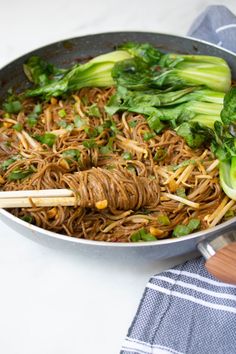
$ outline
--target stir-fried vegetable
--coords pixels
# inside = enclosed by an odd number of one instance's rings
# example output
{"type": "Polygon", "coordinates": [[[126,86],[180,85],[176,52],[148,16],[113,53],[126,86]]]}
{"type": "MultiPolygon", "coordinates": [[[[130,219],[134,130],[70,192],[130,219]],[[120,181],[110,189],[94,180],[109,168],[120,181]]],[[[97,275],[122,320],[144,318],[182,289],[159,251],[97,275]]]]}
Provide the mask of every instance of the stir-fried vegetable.
{"type": "Polygon", "coordinates": [[[61,77],[68,70],[62,69],[60,69],[56,67],[52,64],[45,61],[44,59],[37,56],[31,56],[23,66],[24,71],[26,75],[29,80],[30,81],[37,85],[42,86],[49,84],[50,82],[61,77]]]}
{"type": "Polygon", "coordinates": [[[212,56],[169,54],[165,54],[147,43],[140,44],[131,42],[123,45],[117,50],[106,54],[100,55],[96,57],[84,64],[76,64],[72,68],[64,69],[58,68],[51,64],[36,56],[31,57],[24,65],[24,70],[28,79],[36,85],[36,87],[27,91],[27,96],[41,96],[47,98],[53,96],[59,96],[73,90],[78,90],[83,87],[103,87],[115,85],[120,85],[130,89],[144,90],[149,89],[182,88],[199,85],[204,86],[216,91],[228,92],[231,82],[231,74],[228,66],[224,59],[212,56]]]}
{"type": "Polygon", "coordinates": [[[164,215],[159,215],[157,219],[157,220],[160,225],[167,226],[170,224],[170,220],[169,220],[168,216],[163,214],[164,215]]]}
{"type": "Polygon", "coordinates": [[[94,105],[89,106],[88,114],[91,116],[100,117],[101,115],[101,114],[97,105],[96,104],[92,104],[94,105]]]}
{"type": "Polygon", "coordinates": [[[213,128],[216,121],[221,121],[220,113],[223,107],[224,93],[191,87],[171,92],[161,92],[152,91],[151,93],[130,91],[123,87],[118,87],[116,94],[112,96],[106,107],[106,111],[110,114],[114,114],[118,111],[127,111],[139,113],[145,115],[150,128],[158,134],[165,126],[169,125],[173,128],[176,128],[177,133],[185,138],[190,146],[195,147],[199,146],[209,137],[205,133],[206,128],[213,128]],[[199,129],[199,124],[206,127],[202,133],[199,129]]]}
{"type": "Polygon", "coordinates": [[[203,85],[213,90],[227,92],[231,84],[231,76],[230,69],[224,59],[212,56],[194,55],[184,55],[172,53],[166,54],[155,52],[155,48],[153,48],[154,56],[149,55],[151,50],[151,46],[138,45],[137,43],[129,43],[120,48],[128,51],[135,57],[118,63],[114,67],[112,71],[113,77],[118,84],[131,89],[165,88],[170,87],[175,89],[190,86],[203,85]]]}
{"type": "Polygon", "coordinates": [[[50,147],[52,147],[56,140],[56,135],[55,135],[51,133],[45,133],[45,134],[40,136],[40,135],[35,136],[35,139],[39,141],[43,144],[48,145],[50,147]]]}
{"type": "Polygon", "coordinates": [[[80,157],[81,152],[79,151],[81,150],[75,149],[67,149],[69,150],[65,150],[62,154],[63,157],[69,160],[73,160],[78,161],[80,157]]]}
{"type": "Polygon", "coordinates": [[[16,169],[9,173],[8,177],[7,175],[8,180],[13,181],[13,180],[17,180],[25,178],[32,174],[34,171],[34,170],[31,166],[27,169],[23,169],[25,170],[20,169],[16,169]]]}
{"type": "Polygon", "coordinates": [[[130,238],[131,242],[135,242],[150,241],[155,241],[158,239],[155,236],[150,233],[148,233],[145,229],[141,229],[138,231],[133,233],[130,238]]]}
{"type": "Polygon", "coordinates": [[[173,237],[179,237],[187,235],[198,229],[200,225],[200,220],[196,219],[191,219],[187,225],[184,225],[180,224],[176,226],[173,232],[173,237]]]}
{"type": "Polygon", "coordinates": [[[46,98],[53,96],[59,96],[70,91],[77,90],[84,87],[104,87],[113,85],[114,81],[111,75],[111,71],[115,62],[130,58],[130,54],[126,51],[118,50],[113,52],[101,55],[96,57],[84,64],[77,64],[66,70],[60,70],[50,66],[48,67],[45,62],[41,63],[40,58],[34,57],[34,60],[30,60],[25,64],[24,69],[28,77],[37,87],[27,91],[26,96],[42,96],[46,98]]]}
{"type": "Polygon", "coordinates": [[[178,99],[182,98],[185,100],[186,95],[194,90],[194,88],[184,88],[186,89],[170,92],[161,92],[154,90],[148,93],[144,91],[133,91],[129,90],[123,86],[118,86],[116,94],[112,96],[109,102],[106,107],[106,111],[111,115],[119,111],[125,111],[127,110],[139,113],[143,113],[141,111],[147,110],[151,107],[158,107],[165,106],[169,104],[174,104],[176,101],[178,104],[178,99]]]}
{"type": "Polygon", "coordinates": [[[4,161],[0,164],[0,169],[3,169],[1,170],[6,171],[10,165],[11,165],[15,162],[21,158],[17,155],[16,156],[12,156],[12,157],[4,161]]]}
{"type": "Polygon", "coordinates": [[[220,162],[219,167],[220,175],[220,179],[221,185],[224,191],[231,199],[236,200],[236,88],[233,87],[225,96],[224,102],[224,106],[221,115],[222,123],[217,122],[214,126],[214,138],[212,139],[211,148],[214,153],[220,162]]]}
{"type": "Polygon", "coordinates": [[[22,131],[23,127],[21,123],[16,123],[15,126],[14,124],[12,128],[17,131],[20,132],[22,131]]]}
{"type": "Polygon", "coordinates": [[[22,106],[20,102],[21,101],[15,100],[17,101],[12,101],[4,103],[3,105],[3,109],[8,113],[16,113],[20,112],[20,111],[22,107],[22,106]]]}

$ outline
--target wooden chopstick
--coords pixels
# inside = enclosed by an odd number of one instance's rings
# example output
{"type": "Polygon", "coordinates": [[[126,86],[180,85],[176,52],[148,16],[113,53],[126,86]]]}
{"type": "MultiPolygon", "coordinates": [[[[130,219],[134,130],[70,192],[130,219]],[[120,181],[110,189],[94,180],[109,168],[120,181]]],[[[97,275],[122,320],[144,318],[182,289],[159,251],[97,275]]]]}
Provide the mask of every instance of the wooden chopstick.
{"type": "Polygon", "coordinates": [[[61,206],[74,206],[78,201],[76,197],[74,197],[74,193],[70,190],[64,189],[51,189],[49,190],[41,190],[11,191],[4,191],[0,192],[0,208],[6,208],[27,207],[31,207],[35,206],[40,207],[51,207],[60,205],[61,206]]]}
{"type": "Polygon", "coordinates": [[[34,207],[32,206],[41,207],[47,207],[60,206],[72,206],[76,205],[76,198],[74,197],[52,197],[50,198],[6,198],[8,199],[1,198],[0,201],[0,208],[6,208],[27,207],[34,207]]]}
{"type": "Polygon", "coordinates": [[[69,197],[74,195],[72,191],[68,189],[47,189],[45,190],[30,190],[10,191],[1,191],[0,194],[0,199],[13,198],[17,198],[36,197],[42,198],[55,197],[69,197]]]}

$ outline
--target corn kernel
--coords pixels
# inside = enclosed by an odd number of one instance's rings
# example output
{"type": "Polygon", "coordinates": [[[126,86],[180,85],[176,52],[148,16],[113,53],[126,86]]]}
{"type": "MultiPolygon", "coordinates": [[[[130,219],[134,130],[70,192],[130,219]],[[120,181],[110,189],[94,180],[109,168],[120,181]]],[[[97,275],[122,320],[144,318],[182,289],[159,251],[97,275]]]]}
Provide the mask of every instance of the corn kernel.
{"type": "Polygon", "coordinates": [[[164,231],[159,229],[152,226],[150,228],[150,233],[155,236],[159,236],[163,235],[164,231]]]}
{"type": "Polygon", "coordinates": [[[175,180],[171,180],[168,185],[169,187],[171,193],[172,191],[172,193],[176,191],[178,187],[178,185],[175,180]]]}
{"type": "Polygon", "coordinates": [[[54,207],[48,211],[47,214],[49,219],[54,218],[57,214],[57,209],[58,208],[54,207]]]}
{"type": "Polygon", "coordinates": [[[57,100],[55,97],[51,97],[50,101],[52,105],[56,105],[58,101],[57,100]]]}
{"type": "Polygon", "coordinates": [[[59,163],[60,166],[65,169],[68,170],[70,169],[69,163],[64,159],[61,159],[59,163]]]}
{"type": "Polygon", "coordinates": [[[14,123],[7,122],[3,122],[3,127],[6,128],[10,128],[13,124],[14,123]]]}
{"type": "Polygon", "coordinates": [[[109,202],[105,199],[106,200],[99,201],[95,203],[96,208],[100,210],[105,209],[107,207],[108,203],[109,202]]]}

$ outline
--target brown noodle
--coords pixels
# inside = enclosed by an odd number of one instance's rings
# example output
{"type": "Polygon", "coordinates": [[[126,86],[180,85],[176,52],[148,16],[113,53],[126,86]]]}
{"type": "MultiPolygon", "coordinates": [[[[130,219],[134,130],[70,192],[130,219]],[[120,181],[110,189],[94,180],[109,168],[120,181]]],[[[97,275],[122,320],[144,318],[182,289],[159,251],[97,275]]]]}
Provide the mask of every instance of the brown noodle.
{"type": "Polygon", "coordinates": [[[151,132],[144,117],[133,113],[116,114],[112,117],[116,132],[112,137],[109,129],[105,128],[92,138],[90,133],[110,119],[103,108],[115,89],[84,89],[64,100],[51,99],[51,101],[42,103],[43,108],[36,125],[31,128],[27,123],[27,116],[33,109],[37,102],[32,100],[24,100],[24,111],[9,118],[3,117],[4,112],[0,110],[0,163],[16,155],[16,159],[6,170],[0,169],[1,190],[16,190],[62,188],[71,188],[78,196],[79,205],[74,207],[38,208],[40,207],[10,209],[15,216],[25,219],[30,218],[34,224],[46,229],[78,238],[118,242],[129,242],[132,234],[143,227],[147,232],[154,229],[156,238],[171,238],[173,229],[179,224],[187,224],[191,218],[199,218],[202,230],[214,225],[211,216],[220,205],[229,202],[219,184],[217,164],[210,150],[206,147],[194,150],[190,149],[181,137],[170,129],[145,141],[145,133],[151,132]],[[49,132],[58,136],[52,148],[40,143],[33,137],[49,132]],[[7,178],[15,170],[26,170],[30,168],[34,170],[28,177],[12,181],[7,178]],[[88,129],[73,126],[77,114],[86,122],[88,129]],[[80,152],[80,159],[66,158],[64,153],[73,149],[80,152]],[[95,103],[101,114],[89,114],[89,107],[95,103]],[[96,202],[107,200],[107,208],[99,210],[96,206],[96,202]],[[17,123],[23,124],[24,129],[17,133],[12,126],[17,123]],[[189,205],[174,199],[176,195],[194,204],[189,205]],[[167,216],[168,224],[161,223],[159,216],[167,216]],[[90,147],[84,146],[83,141],[94,141],[90,147]],[[66,117],[61,118],[59,113],[63,108],[66,117]],[[101,148],[109,145],[110,149],[102,152],[101,148]],[[125,158],[124,152],[132,155],[130,159],[125,158]]]}

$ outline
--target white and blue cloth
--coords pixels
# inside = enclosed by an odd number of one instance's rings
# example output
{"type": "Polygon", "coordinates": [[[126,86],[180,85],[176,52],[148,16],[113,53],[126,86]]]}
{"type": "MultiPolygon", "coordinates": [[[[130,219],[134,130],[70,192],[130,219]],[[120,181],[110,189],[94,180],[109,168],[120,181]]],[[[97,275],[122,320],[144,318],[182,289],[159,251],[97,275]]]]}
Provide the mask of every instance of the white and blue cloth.
{"type": "Polygon", "coordinates": [[[208,273],[204,266],[204,262],[203,257],[195,260],[189,261],[181,265],[157,275],[153,276],[149,281],[146,287],[136,315],[130,328],[127,336],[123,344],[121,354],[230,354],[236,354],[236,286],[222,283],[218,281],[208,273]]]}
{"type": "Polygon", "coordinates": [[[205,11],[196,19],[190,28],[188,32],[188,36],[203,40],[225,48],[234,52],[236,52],[236,17],[229,9],[224,6],[220,5],[216,5],[207,7],[205,11]]]}
{"type": "MultiPolygon", "coordinates": [[[[146,287],[138,309],[123,344],[120,354],[236,354],[236,286],[222,283],[209,274],[204,266],[203,257],[188,262],[150,278],[146,287]]],[[[236,52],[236,18],[225,6],[210,6],[199,16],[190,29],[188,35],[208,41],[236,52]]]]}

